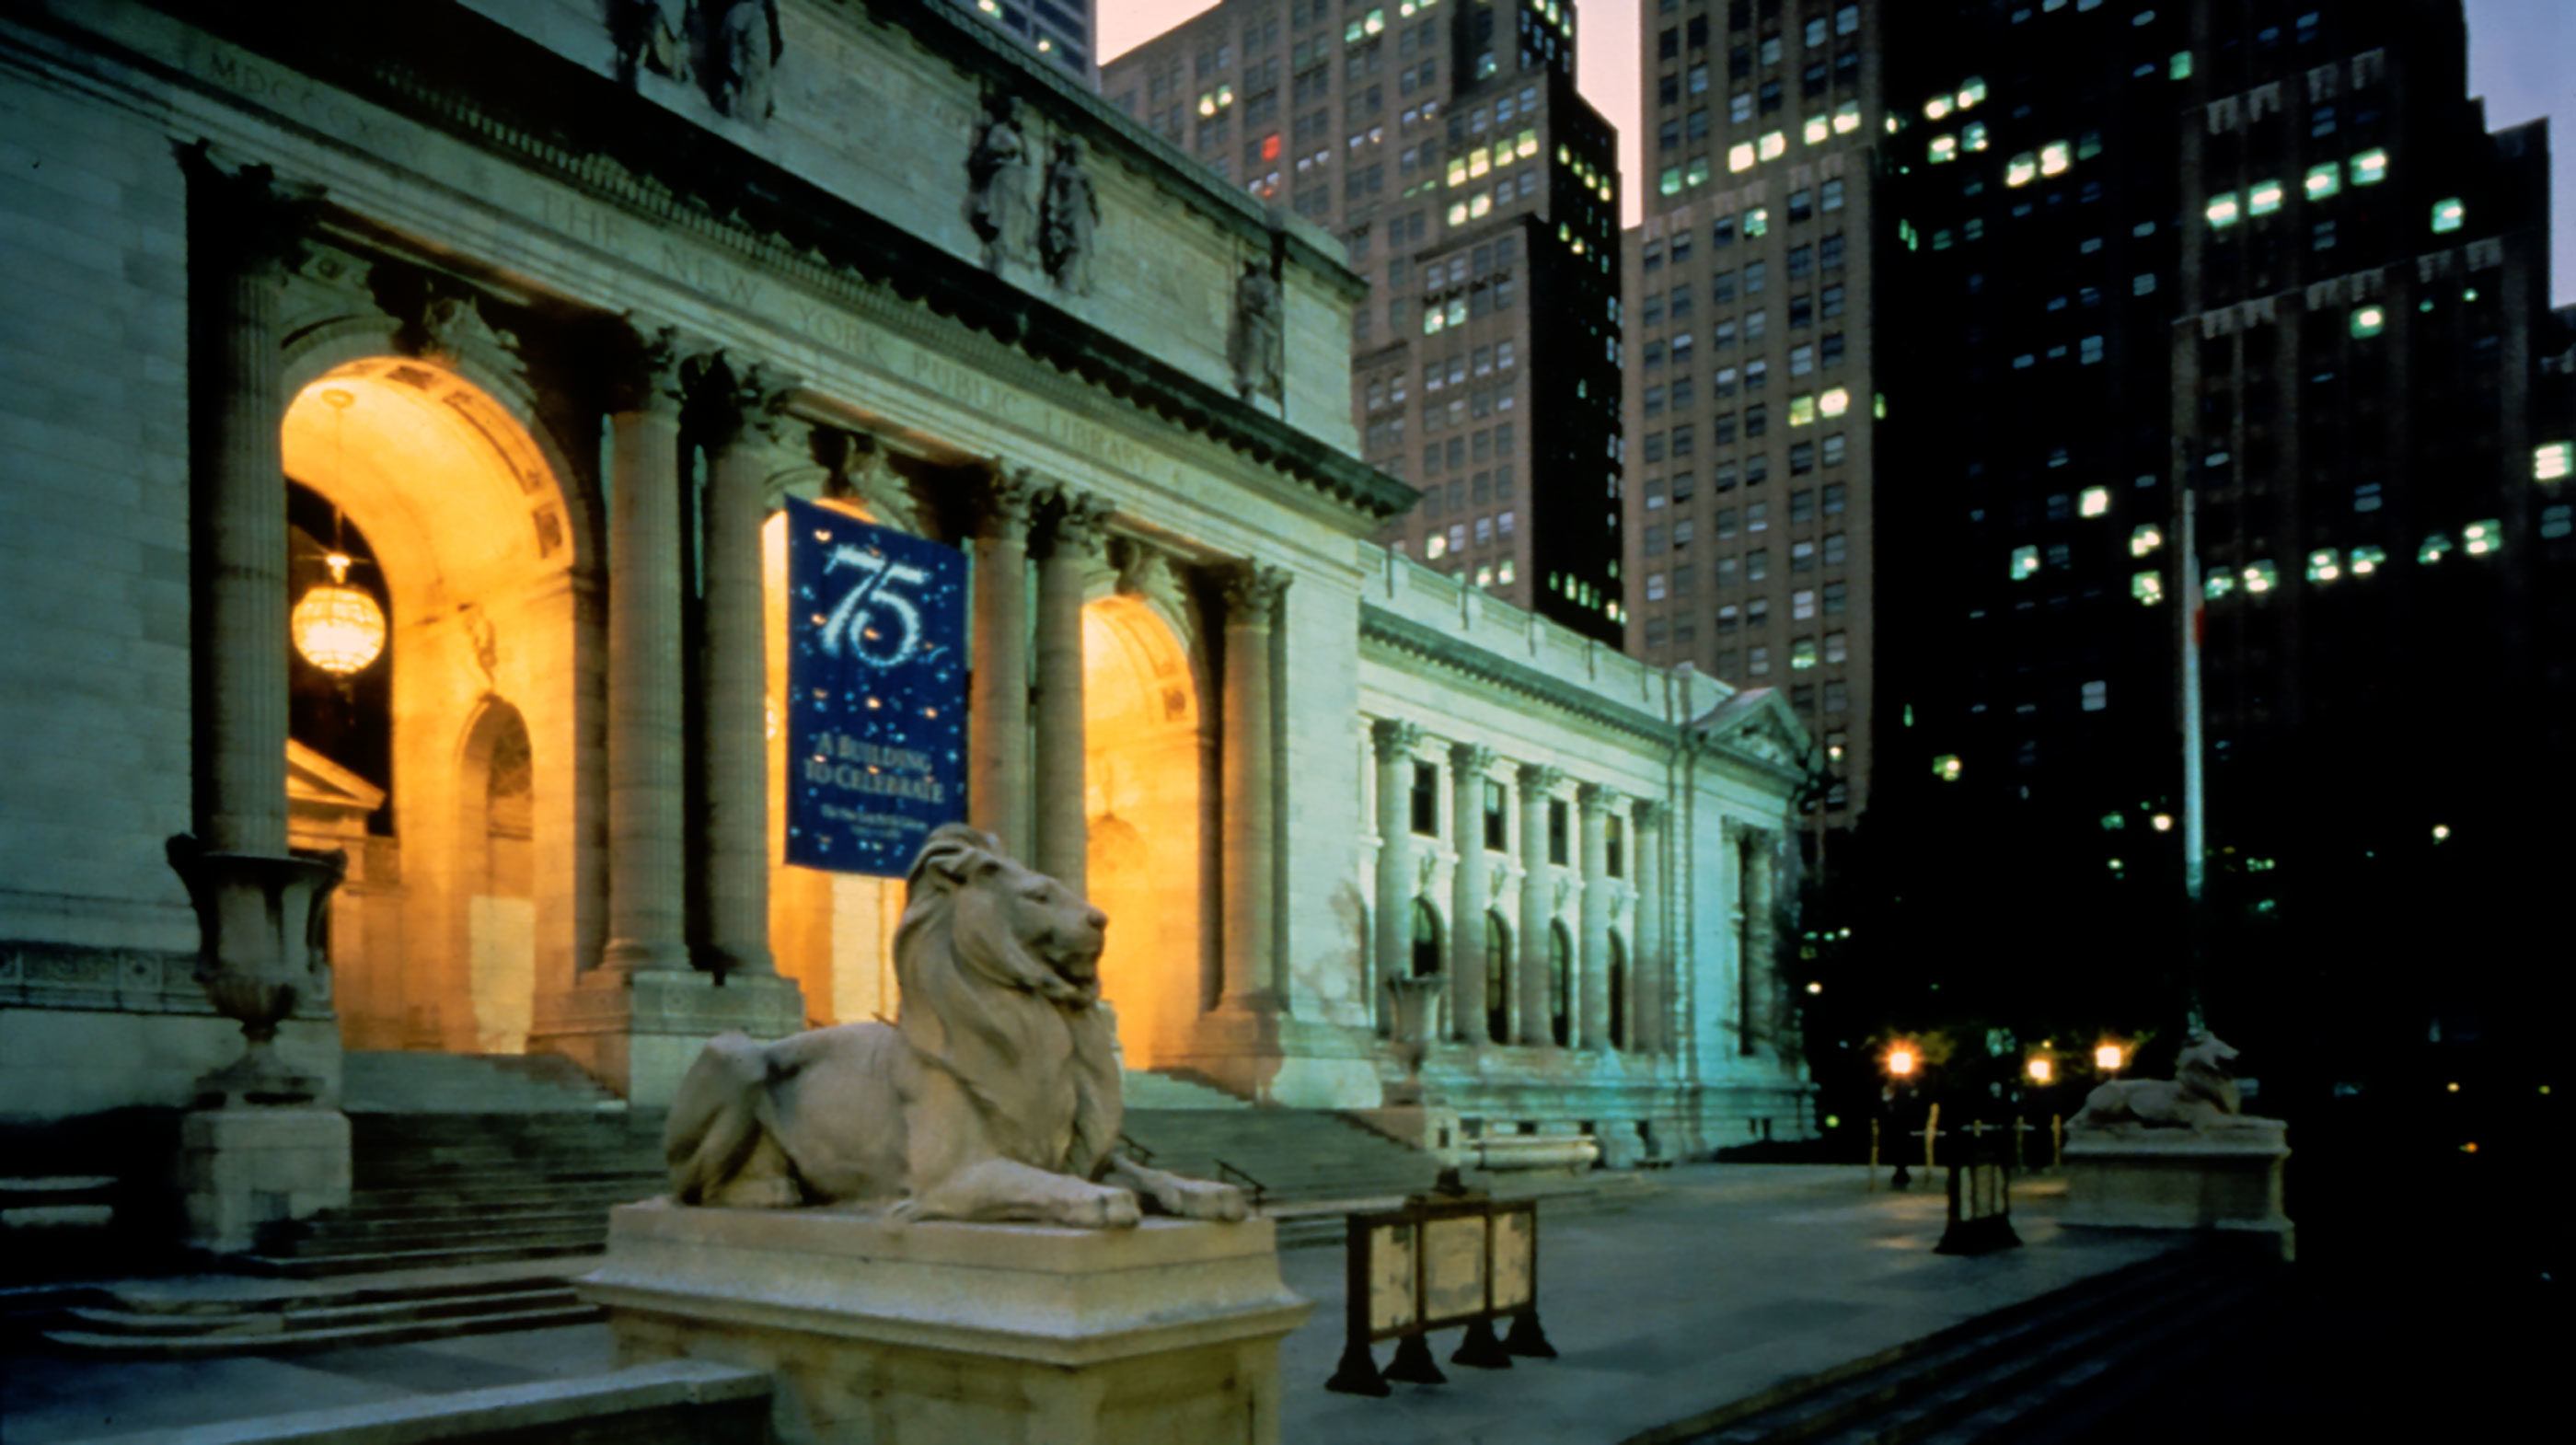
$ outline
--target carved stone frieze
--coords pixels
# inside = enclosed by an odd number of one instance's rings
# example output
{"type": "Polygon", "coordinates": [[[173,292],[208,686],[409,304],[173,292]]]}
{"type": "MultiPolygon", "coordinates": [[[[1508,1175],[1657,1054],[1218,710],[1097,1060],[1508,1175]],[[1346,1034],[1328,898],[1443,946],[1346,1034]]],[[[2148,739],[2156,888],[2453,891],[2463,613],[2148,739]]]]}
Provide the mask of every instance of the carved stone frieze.
{"type": "Polygon", "coordinates": [[[983,246],[986,267],[998,271],[1008,262],[1025,262],[1032,239],[1029,142],[1024,127],[1024,105],[1016,96],[1004,96],[993,102],[980,122],[968,159],[968,217],[983,246]]]}
{"type": "Polygon", "coordinates": [[[1274,263],[1268,258],[1244,262],[1236,283],[1228,349],[1236,394],[1247,400],[1263,395],[1278,400],[1284,397],[1284,297],[1274,263]]]}
{"type": "Polygon", "coordinates": [[[1085,167],[1085,145],[1079,138],[1065,137],[1057,140],[1044,183],[1039,241],[1041,258],[1049,277],[1073,295],[1088,294],[1096,230],[1100,212],[1096,189],[1085,167]]]}

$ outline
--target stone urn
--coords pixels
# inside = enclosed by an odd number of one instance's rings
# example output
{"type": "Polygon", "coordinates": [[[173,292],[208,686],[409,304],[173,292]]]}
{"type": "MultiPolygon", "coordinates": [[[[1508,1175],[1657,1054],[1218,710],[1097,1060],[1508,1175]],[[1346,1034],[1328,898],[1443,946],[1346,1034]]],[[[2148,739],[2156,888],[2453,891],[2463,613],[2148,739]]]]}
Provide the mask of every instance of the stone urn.
{"type": "Polygon", "coordinates": [[[1405,1063],[1406,1081],[1389,1091],[1388,1103],[1406,1105],[1423,1103],[1424,1092],[1420,1074],[1437,1015],[1437,1003],[1446,979],[1438,975],[1404,975],[1392,979],[1389,985],[1394,995],[1394,1034],[1397,1056],[1405,1063]]]}
{"type": "Polygon", "coordinates": [[[274,1049],[277,1031],[302,1001],[328,999],[326,927],[328,898],[346,874],[344,851],[280,856],[208,851],[190,834],[169,838],[166,856],[189,890],[200,928],[199,960],[194,975],[218,1013],[241,1024],[246,1043],[244,1057],[198,1081],[196,1107],[303,1105],[320,1096],[322,1081],[294,1069],[274,1049]]]}

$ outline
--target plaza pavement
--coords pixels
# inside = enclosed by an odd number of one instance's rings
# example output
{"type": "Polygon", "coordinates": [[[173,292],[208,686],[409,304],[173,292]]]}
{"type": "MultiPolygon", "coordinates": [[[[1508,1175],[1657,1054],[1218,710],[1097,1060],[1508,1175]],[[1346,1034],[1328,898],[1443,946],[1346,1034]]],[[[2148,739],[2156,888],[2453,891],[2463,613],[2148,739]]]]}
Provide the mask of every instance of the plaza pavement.
{"type": "MultiPolygon", "coordinates": [[[[1507,1372],[1450,1366],[1458,1331],[1433,1338],[1447,1385],[1400,1385],[1384,1400],[1324,1391],[1342,1349],[1343,1252],[1339,1247],[1296,1249],[1282,1255],[1286,1282],[1318,1308],[1283,1347],[1284,1442],[1406,1442],[1504,1445],[1615,1442],[1706,1412],[1772,1385],[1876,1352],[2173,1246],[2173,1236],[2058,1227],[2059,1192],[2044,1181],[2017,1191],[2015,1225],[2027,1247],[1977,1259],[1933,1255],[1945,1216],[1938,1188],[1869,1194],[1856,1167],[1699,1164],[1666,1172],[1638,1202],[1612,1212],[1541,1214],[1541,1318],[1561,1359],[1520,1361],[1507,1372]]],[[[104,1362],[12,1356],[0,1363],[0,1440],[25,1445],[602,1373],[614,1366],[608,1328],[599,1324],[285,1357],[181,1362],[104,1362]]]]}

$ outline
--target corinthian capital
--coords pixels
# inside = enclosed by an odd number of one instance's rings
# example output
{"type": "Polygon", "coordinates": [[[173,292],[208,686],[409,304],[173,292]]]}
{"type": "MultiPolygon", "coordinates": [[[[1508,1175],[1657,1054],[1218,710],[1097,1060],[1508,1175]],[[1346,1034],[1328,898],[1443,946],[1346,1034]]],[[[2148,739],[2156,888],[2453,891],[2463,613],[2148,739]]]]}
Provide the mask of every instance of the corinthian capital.
{"type": "Polygon", "coordinates": [[[1046,531],[1046,546],[1058,555],[1088,557],[1097,552],[1103,539],[1103,527],[1112,511],[1109,501],[1095,493],[1057,486],[1041,499],[1040,508],[1046,531]]]}
{"type": "Polygon", "coordinates": [[[1395,719],[1377,719],[1371,725],[1371,736],[1376,757],[1382,761],[1390,761],[1409,755],[1418,748],[1424,732],[1419,725],[1395,719]]]}
{"type": "Polygon", "coordinates": [[[1525,801],[1533,801],[1551,793],[1564,782],[1566,774],[1554,766],[1526,765],[1521,769],[1516,782],[1517,793],[1525,801]]]}
{"type": "Polygon", "coordinates": [[[1229,568],[1222,579],[1229,625],[1264,627],[1273,625],[1276,613],[1292,578],[1285,568],[1246,560],[1229,568]]]}
{"type": "Polygon", "coordinates": [[[270,165],[240,163],[218,154],[207,141],[180,148],[178,155],[188,186],[188,207],[222,248],[224,260],[239,273],[278,277],[301,260],[325,192],[312,183],[279,181],[270,165]]]}

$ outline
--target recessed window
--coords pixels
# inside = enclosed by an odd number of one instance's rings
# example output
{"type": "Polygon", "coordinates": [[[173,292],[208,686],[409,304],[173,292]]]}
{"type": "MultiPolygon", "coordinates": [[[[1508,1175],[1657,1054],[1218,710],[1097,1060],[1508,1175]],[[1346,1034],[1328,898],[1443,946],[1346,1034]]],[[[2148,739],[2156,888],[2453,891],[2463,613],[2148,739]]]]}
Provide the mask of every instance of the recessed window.
{"type": "Polygon", "coordinates": [[[2437,234],[2452,232],[2462,228],[2465,218],[2465,205],[2459,198],[2447,198],[2433,204],[2431,215],[2431,230],[2437,234]]]}
{"type": "Polygon", "coordinates": [[[2346,164],[2351,185],[2360,186],[2376,184],[2385,179],[2388,167],[2388,157],[2385,149],[2374,149],[2354,155],[2346,164]]]}
{"type": "Polygon", "coordinates": [[[2010,559],[2010,577],[2016,581],[2023,580],[2037,573],[2040,567],[2039,548],[2034,545],[2013,548],[2010,559]]]}
{"type": "Polygon", "coordinates": [[[2335,162],[2326,162],[2312,167],[2305,173],[2304,188],[2307,199],[2311,201],[2320,201],[2336,195],[2341,188],[2341,169],[2335,162]]]}
{"type": "Polygon", "coordinates": [[[2248,214],[2255,216],[2271,214],[2280,210],[2285,198],[2285,189],[2279,181],[2267,179],[2254,184],[2248,191],[2248,214]]]}
{"type": "Polygon", "coordinates": [[[2096,486],[2084,489],[2080,494],[2078,511],[2081,515],[2088,518],[2106,515],[2110,505],[2110,493],[2108,488],[2096,486]]]}
{"type": "Polygon", "coordinates": [[[2349,316],[2349,330],[2352,337],[2365,338],[2378,336],[2385,329],[2386,315],[2383,307],[2375,305],[2355,307],[2349,316]]]}
{"type": "Polygon", "coordinates": [[[2095,680],[2083,683],[2081,690],[2081,710],[2088,712],[2101,711],[2107,709],[2107,680],[2095,680]]]}
{"type": "Polygon", "coordinates": [[[2561,441],[2542,444],[2534,449],[2533,476],[2536,481],[2545,482],[2561,481],[2576,473],[2576,442],[2561,441]]]}
{"type": "Polygon", "coordinates": [[[1438,837],[1438,807],[1439,779],[1437,765],[1418,761],[1413,764],[1411,776],[1410,803],[1411,830],[1417,836],[1438,837]]]}
{"type": "Polygon", "coordinates": [[[1546,824],[1548,861],[1555,865],[1566,865],[1570,862],[1569,809],[1565,799],[1551,798],[1547,801],[1546,824]]]}
{"type": "Polygon", "coordinates": [[[2233,191],[2214,194],[2205,207],[2205,215],[2211,227],[2222,229],[2233,225],[2242,219],[2243,213],[2239,196],[2233,191]]]}

